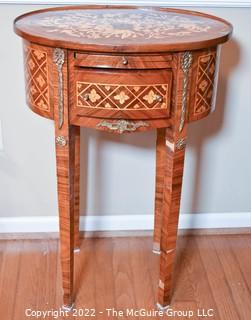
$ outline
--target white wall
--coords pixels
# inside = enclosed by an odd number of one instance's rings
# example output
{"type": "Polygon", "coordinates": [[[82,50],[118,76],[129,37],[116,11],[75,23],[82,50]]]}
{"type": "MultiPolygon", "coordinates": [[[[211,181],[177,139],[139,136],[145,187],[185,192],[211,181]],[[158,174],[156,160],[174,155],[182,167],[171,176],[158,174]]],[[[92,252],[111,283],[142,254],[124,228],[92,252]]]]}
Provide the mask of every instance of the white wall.
{"type": "MultiPolygon", "coordinates": [[[[222,217],[231,212],[236,213],[235,222],[244,217],[250,218],[251,206],[251,195],[250,191],[251,179],[250,161],[251,155],[250,141],[251,97],[251,44],[250,40],[251,18],[251,8],[194,8],[226,18],[234,25],[234,35],[231,41],[223,47],[222,53],[216,112],[204,120],[190,125],[181,208],[182,213],[216,213],[222,217]]],[[[9,5],[1,4],[0,9],[0,38],[1,42],[0,57],[0,117],[2,129],[3,150],[0,150],[0,217],[47,216],[57,216],[54,131],[52,122],[32,113],[25,104],[21,39],[14,34],[12,24],[14,18],[22,13],[44,7],[31,5],[9,5]]],[[[154,194],[155,132],[118,136],[83,129],[81,133],[82,137],[82,176],[81,180],[82,194],[81,212],[90,215],[152,215],[154,194]]],[[[251,221],[245,218],[245,224],[251,226],[251,221]]]]}

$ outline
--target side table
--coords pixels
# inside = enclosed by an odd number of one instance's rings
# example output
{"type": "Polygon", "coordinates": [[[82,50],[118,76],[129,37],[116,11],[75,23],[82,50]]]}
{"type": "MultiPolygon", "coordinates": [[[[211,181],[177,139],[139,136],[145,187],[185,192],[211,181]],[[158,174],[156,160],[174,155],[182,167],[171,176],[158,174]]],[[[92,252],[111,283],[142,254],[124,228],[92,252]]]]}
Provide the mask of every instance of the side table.
{"type": "Polygon", "coordinates": [[[176,244],[187,130],[188,123],[205,118],[214,109],[220,45],[228,40],[232,31],[232,25],[223,19],[209,15],[191,11],[153,7],[117,6],[77,6],[39,10],[25,14],[17,18],[14,23],[15,32],[23,38],[27,104],[33,111],[42,116],[54,120],[56,151],[62,275],[64,308],[69,311],[73,305],[73,287],[74,249],[79,249],[79,187],[80,165],[80,127],[88,127],[119,134],[157,129],[155,215],[153,251],[160,253],[160,268],[157,305],[161,309],[167,307],[171,300],[171,286],[176,244]]]}

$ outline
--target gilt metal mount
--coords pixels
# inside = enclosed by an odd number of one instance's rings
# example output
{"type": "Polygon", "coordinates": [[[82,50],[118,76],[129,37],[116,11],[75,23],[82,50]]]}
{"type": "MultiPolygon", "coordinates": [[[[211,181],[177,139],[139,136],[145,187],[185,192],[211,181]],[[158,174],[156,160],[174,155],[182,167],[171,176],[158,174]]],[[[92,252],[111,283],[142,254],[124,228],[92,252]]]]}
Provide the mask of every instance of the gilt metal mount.
{"type": "Polygon", "coordinates": [[[185,148],[186,144],[186,138],[182,138],[178,140],[176,144],[176,148],[179,150],[183,150],[181,149],[185,148]]]}
{"type": "Polygon", "coordinates": [[[62,67],[64,63],[64,50],[59,48],[55,48],[53,52],[53,61],[56,65],[57,66],[58,78],[58,124],[59,130],[62,126],[64,121],[64,108],[63,89],[63,80],[62,67]]]}
{"type": "Polygon", "coordinates": [[[56,139],[56,144],[60,145],[62,147],[66,146],[67,142],[64,136],[57,136],[56,139]]]}
{"type": "Polygon", "coordinates": [[[188,89],[189,75],[189,71],[192,64],[192,58],[193,60],[192,53],[187,51],[183,54],[182,63],[182,70],[184,74],[183,83],[182,99],[181,114],[179,130],[180,133],[183,130],[185,122],[187,106],[187,95],[188,89]]]}
{"type": "Polygon", "coordinates": [[[137,122],[125,120],[109,121],[104,120],[102,121],[95,126],[98,127],[105,127],[109,129],[115,131],[119,131],[117,132],[122,133],[126,131],[131,132],[136,131],[136,129],[142,127],[146,127],[150,125],[147,122],[143,121],[135,121],[137,122]]]}

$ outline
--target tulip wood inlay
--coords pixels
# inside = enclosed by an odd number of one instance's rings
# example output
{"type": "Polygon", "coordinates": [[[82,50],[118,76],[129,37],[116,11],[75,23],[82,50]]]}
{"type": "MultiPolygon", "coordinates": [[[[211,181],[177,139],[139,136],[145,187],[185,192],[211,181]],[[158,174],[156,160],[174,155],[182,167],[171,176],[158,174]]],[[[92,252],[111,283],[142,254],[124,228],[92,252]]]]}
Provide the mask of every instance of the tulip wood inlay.
{"type": "Polygon", "coordinates": [[[47,52],[48,51],[44,50],[36,49],[30,46],[24,44],[24,61],[25,65],[26,85],[26,90],[27,102],[32,105],[42,110],[48,111],[50,110],[49,95],[48,63],[47,52]]]}
{"type": "Polygon", "coordinates": [[[55,123],[55,133],[60,234],[63,299],[64,307],[68,310],[73,306],[75,294],[73,285],[74,263],[74,248],[77,252],[80,246],[79,235],[80,126],[120,134],[157,129],[156,158],[156,180],[154,234],[154,251],[160,253],[160,266],[157,307],[162,308],[171,304],[172,278],[175,256],[185,151],[187,140],[187,129],[189,122],[205,117],[211,110],[216,89],[218,54],[219,45],[227,41],[232,31],[232,26],[225,20],[212,16],[191,11],[162,8],[143,8],[132,6],[79,6],[71,7],[45,9],[22,15],[15,20],[14,26],[16,33],[25,39],[25,54],[27,101],[33,111],[43,116],[53,119],[55,123]]]}
{"type": "Polygon", "coordinates": [[[203,113],[211,108],[211,102],[213,97],[214,85],[214,79],[216,63],[216,52],[207,54],[199,56],[198,63],[197,78],[196,80],[197,84],[197,88],[196,92],[194,112],[196,113],[203,113]]]}

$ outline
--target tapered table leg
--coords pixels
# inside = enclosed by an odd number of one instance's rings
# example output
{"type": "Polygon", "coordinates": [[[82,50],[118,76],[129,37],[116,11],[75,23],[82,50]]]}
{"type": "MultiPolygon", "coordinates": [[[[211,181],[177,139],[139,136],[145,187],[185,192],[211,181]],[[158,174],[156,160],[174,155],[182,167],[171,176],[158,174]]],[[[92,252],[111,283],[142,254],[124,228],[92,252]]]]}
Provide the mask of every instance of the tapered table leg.
{"type": "Polygon", "coordinates": [[[74,266],[74,201],[74,179],[75,159],[75,155],[74,151],[75,143],[74,127],[69,127],[68,133],[65,129],[63,136],[56,136],[56,148],[57,170],[58,200],[60,229],[60,255],[62,272],[63,294],[64,309],[71,309],[73,304],[73,288],[74,266]]]}
{"type": "Polygon", "coordinates": [[[158,306],[163,308],[170,304],[171,296],[171,287],[176,245],[177,234],[179,215],[181,193],[183,173],[185,149],[185,144],[186,140],[185,136],[186,132],[186,128],[183,129],[183,134],[182,138],[176,134],[174,129],[168,128],[166,131],[166,146],[165,150],[167,162],[166,161],[163,194],[163,206],[162,219],[161,232],[160,251],[161,249],[160,258],[160,272],[159,279],[158,302],[158,306]]]}
{"type": "Polygon", "coordinates": [[[62,272],[63,302],[63,308],[66,310],[71,310],[73,306],[74,256],[74,246],[75,204],[75,198],[74,194],[75,188],[75,169],[76,165],[75,156],[75,151],[78,144],[78,129],[71,125],[69,121],[68,98],[68,72],[67,51],[56,47],[53,52],[53,59],[54,63],[53,70],[54,112],[55,130],[56,152],[58,201],[59,213],[60,235],[60,256],[62,272]]]}
{"type": "Polygon", "coordinates": [[[74,128],[75,132],[75,158],[74,179],[74,229],[74,252],[79,252],[80,248],[80,241],[79,226],[80,214],[79,210],[80,200],[80,127],[77,126],[74,128]]]}
{"type": "Polygon", "coordinates": [[[179,215],[181,194],[185,153],[185,149],[187,138],[187,111],[190,100],[188,93],[188,89],[190,84],[191,70],[193,57],[191,52],[179,53],[176,63],[176,72],[173,79],[174,91],[172,102],[172,109],[173,115],[172,122],[172,126],[166,129],[165,136],[165,147],[163,147],[165,155],[163,195],[160,242],[160,269],[157,307],[164,308],[171,304],[171,293],[172,277],[174,265],[179,215]]]}
{"type": "Polygon", "coordinates": [[[162,212],[163,199],[164,179],[164,172],[166,163],[165,158],[166,160],[165,130],[166,131],[163,127],[157,130],[156,153],[156,171],[155,194],[155,206],[154,223],[153,246],[153,252],[159,254],[160,254],[160,243],[161,234],[162,212]]]}

